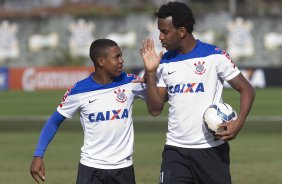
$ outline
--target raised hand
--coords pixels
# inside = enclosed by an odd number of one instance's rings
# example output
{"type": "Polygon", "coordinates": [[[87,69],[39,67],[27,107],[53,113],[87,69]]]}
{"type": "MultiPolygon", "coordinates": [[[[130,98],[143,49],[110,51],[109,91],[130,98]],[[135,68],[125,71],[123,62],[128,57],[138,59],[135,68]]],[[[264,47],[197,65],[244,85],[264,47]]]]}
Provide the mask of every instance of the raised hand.
{"type": "Polygon", "coordinates": [[[159,55],[157,55],[154,47],[154,43],[152,39],[148,38],[144,40],[143,41],[143,45],[141,49],[140,48],[140,53],[142,57],[144,62],[145,70],[149,72],[154,71],[156,71],[159,65],[161,58],[163,54],[163,52],[160,52],[159,55]]]}

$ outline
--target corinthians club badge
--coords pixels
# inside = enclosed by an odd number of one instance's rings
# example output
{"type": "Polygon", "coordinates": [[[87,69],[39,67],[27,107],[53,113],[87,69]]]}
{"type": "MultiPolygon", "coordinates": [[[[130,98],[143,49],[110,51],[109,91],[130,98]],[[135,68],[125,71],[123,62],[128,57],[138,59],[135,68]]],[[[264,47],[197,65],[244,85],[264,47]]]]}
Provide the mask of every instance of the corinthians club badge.
{"type": "Polygon", "coordinates": [[[127,99],[127,98],[124,92],[125,92],[125,89],[121,89],[119,87],[117,91],[114,91],[115,94],[117,94],[116,100],[119,102],[124,103],[127,99]]]}
{"type": "Polygon", "coordinates": [[[204,72],[205,74],[206,68],[204,67],[205,61],[200,62],[202,61],[198,61],[198,63],[194,63],[194,66],[196,66],[196,68],[194,72],[197,74],[202,75],[204,72]]]}

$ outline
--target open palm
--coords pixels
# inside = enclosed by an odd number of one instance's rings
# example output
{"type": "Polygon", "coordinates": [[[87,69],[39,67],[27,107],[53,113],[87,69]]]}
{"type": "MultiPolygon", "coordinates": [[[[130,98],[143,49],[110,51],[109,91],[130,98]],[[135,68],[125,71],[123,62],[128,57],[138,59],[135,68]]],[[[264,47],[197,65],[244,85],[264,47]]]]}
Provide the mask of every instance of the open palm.
{"type": "Polygon", "coordinates": [[[141,49],[140,50],[141,55],[143,59],[144,65],[147,72],[148,70],[148,72],[157,70],[158,67],[163,53],[161,52],[158,56],[155,51],[154,44],[153,40],[149,38],[148,38],[143,41],[143,45],[141,49]]]}

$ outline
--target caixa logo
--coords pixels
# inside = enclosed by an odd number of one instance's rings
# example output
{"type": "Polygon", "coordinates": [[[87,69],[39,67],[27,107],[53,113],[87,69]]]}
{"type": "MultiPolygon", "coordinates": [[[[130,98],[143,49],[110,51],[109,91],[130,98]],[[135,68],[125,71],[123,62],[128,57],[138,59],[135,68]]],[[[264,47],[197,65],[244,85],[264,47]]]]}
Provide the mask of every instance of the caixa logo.
{"type": "Polygon", "coordinates": [[[98,122],[111,120],[122,119],[128,118],[128,109],[119,109],[117,110],[112,110],[103,112],[91,113],[88,115],[89,122],[93,123],[94,122],[98,122]]]}
{"type": "Polygon", "coordinates": [[[205,92],[203,83],[189,83],[185,84],[179,84],[174,86],[170,86],[168,89],[169,89],[169,93],[171,94],[180,93],[192,93],[205,92]]]}

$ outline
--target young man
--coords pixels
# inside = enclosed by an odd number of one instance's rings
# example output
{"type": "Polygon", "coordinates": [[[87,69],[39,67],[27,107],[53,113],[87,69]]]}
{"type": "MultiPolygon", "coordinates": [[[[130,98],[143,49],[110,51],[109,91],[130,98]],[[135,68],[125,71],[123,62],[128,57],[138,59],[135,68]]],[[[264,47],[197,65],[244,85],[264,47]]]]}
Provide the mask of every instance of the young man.
{"type": "Polygon", "coordinates": [[[73,117],[78,110],[84,134],[84,143],[81,149],[81,155],[80,162],[78,167],[77,184],[135,184],[135,178],[132,158],[134,137],[133,131],[132,110],[133,101],[135,97],[144,97],[145,91],[143,84],[131,82],[137,78],[137,76],[122,72],[123,64],[122,52],[116,42],[108,39],[98,39],[91,44],[90,51],[90,57],[94,64],[95,68],[95,72],[85,79],[78,82],[67,91],[57,109],[47,122],[42,130],[30,169],[31,175],[38,184],[40,180],[45,181],[45,170],[43,160],[44,153],[62,122],[67,118],[73,117]]]}
{"type": "Polygon", "coordinates": [[[152,39],[147,39],[143,42],[143,46],[140,51],[145,65],[147,85],[147,96],[146,100],[148,110],[151,115],[156,116],[160,114],[167,99],[169,104],[168,129],[166,140],[162,156],[162,162],[160,174],[160,183],[171,184],[227,184],[231,183],[231,179],[229,165],[229,146],[227,141],[234,139],[242,127],[251,108],[255,95],[254,89],[243,76],[225,51],[221,50],[217,47],[200,41],[195,39],[192,34],[195,21],[192,12],[186,4],[178,2],[171,2],[160,7],[159,11],[155,14],[158,19],[158,28],[160,32],[159,38],[162,44],[168,51],[164,54],[156,55],[152,39]],[[214,137],[206,130],[203,120],[203,115],[207,107],[222,100],[223,81],[226,81],[236,90],[240,93],[240,109],[237,120],[223,124],[224,130],[214,137]]]}

